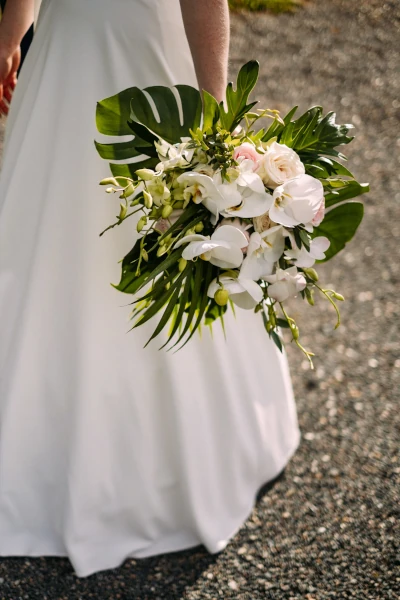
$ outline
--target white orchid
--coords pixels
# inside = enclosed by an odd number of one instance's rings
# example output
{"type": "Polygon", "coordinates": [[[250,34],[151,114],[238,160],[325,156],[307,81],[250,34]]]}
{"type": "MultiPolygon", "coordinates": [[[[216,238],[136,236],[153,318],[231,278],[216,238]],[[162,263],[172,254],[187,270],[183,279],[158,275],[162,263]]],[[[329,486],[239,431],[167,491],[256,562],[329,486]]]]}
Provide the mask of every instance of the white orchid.
{"type": "Polygon", "coordinates": [[[243,253],[242,249],[248,246],[248,240],[245,234],[237,228],[230,225],[225,225],[216,229],[211,237],[195,234],[184,237],[175,244],[175,249],[188,242],[188,244],[182,253],[182,258],[189,260],[193,260],[199,256],[204,260],[208,260],[214,265],[226,269],[238,268],[243,263],[243,253]]]}
{"type": "Polygon", "coordinates": [[[214,226],[217,222],[220,214],[225,208],[241,203],[241,197],[235,184],[228,184],[222,185],[221,176],[217,174],[212,177],[206,174],[195,171],[187,171],[178,177],[177,182],[184,186],[184,199],[190,198],[196,203],[202,203],[212,214],[211,222],[214,226]]]}
{"type": "Polygon", "coordinates": [[[275,226],[262,233],[254,232],[250,237],[249,244],[246,257],[243,262],[239,276],[256,281],[264,277],[272,274],[275,264],[284,253],[286,230],[281,226],[275,226]]]}
{"type": "Polygon", "coordinates": [[[324,193],[322,183],[318,180],[308,175],[304,174],[289,180],[276,188],[273,194],[273,204],[269,211],[269,215],[272,220],[287,227],[293,227],[300,224],[305,225],[307,229],[312,230],[312,221],[318,213],[324,201],[324,193]]]}
{"type": "Polygon", "coordinates": [[[192,160],[195,149],[190,147],[186,141],[178,144],[172,145],[161,139],[155,144],[159,158],[161,162],[156,166],[157,171],[163,171],[176,168],[183,167],[183,168],[188,166],[192,160]]]}
{"type": "Polygon", "coordinates": [[[220,276],[219,281],[215,279],[212,281],[208,289],[208,296],[213,298],[218,290],[225,289],[228,293],[231,300],[239,307],[245,309],[253,309],[263,299],[263,291],[259,285],[254,281],[250,279],[229,277],[227,276],[220,276]]]}
{"type": "Polygon", "coordinates": [[[268,295],[279,302],[283,302],[289,298],[295,296],[306,287],[306,280],[303,274],[298,272],[296,267],[295,266],[283,269],[278,268],[275,274],[263,278],[271,284],[268,287],[268,295]]]}
{"type": "Polygon", "coordinates": [[[297,247],[291,235],[292,243],[292,249],[285,252],[285,256],[287,259],[294,260],[297,267],[309,268],[313,266],[316,260],[323,260],[325,257],[325,253],[328,249],[330,245],[329,239],[323,236],[316,237],[310,241],[310,249],[308,252],[304,246],[300,249],[297,247]]]}
{"type": "Polygon", "coordinates": [[[223,211],[223,215],[227,217],[232,216],[237,216],[243,218],[251,218],[260,216],[270,209],[273,202],[272,195],[267,192],[263,183],[259,175],[254,172],[254,162],[248,159],[241,161],[238,167],[239,174],[233,185],[237,186],[236,188],[241,198],[241,202],[236,202],[223,211]]]}

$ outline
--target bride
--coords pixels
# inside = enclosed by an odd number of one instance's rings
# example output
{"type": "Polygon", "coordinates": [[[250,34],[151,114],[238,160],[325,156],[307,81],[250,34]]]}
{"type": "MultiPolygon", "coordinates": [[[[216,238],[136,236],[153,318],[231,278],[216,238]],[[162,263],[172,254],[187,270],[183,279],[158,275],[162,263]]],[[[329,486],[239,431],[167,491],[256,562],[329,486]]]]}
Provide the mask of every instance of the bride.
{"type": "Polygon", "coordinates": [[[226,322],[227,337],[215,326],[213,340],[207,330],[176,354],[157,350],[158,344],[142,349],[150,331],[144,326],[130,333],[128,300],[108,284],[118,280],[120,260],[135,242],[135,227],[128,221],[118,231],[99,238],[99,233],[113,219],[115,206],[96,184],[109,174],[108,165],[99,158],[94,147],[96,102],[131,86],[195,84],[222,100],[225,91],[229,29],[227,0],[55,0],[43,0],[33,42],[13,96],[14,81],[19,59],[19,44],[33,17],[33,0],[8,0],[0,31],[0,111],[6,113],[11,100],[0,189],[0,556],[69,556],[78,577],[118,566],[128,557],[143,557],[204,544],[211,553],[222,550],[250,513],[259,487],[280,473],[298,445],[299,433],[286,359],[267,338],[257,315],[241,310],[226,322]]]}

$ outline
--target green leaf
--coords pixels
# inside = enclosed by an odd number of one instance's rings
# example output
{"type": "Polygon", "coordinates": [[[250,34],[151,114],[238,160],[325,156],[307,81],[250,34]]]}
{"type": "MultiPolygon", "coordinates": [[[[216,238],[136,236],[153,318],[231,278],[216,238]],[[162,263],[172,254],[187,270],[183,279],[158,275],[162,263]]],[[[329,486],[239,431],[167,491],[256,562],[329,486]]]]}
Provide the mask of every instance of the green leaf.
{"type": "Polygon", "coordinates": [[[144,91],[138,88],[132,88],[131,111],[131,120],[143,125],[159,137],[172,144],[179,142],[182,137],[190,136],[190,129],[197,129],[200,124],[202,105],[200,92],[192,87],[184,85],[175,86],[181,100],[183,121],[181,123],[181,116],[176,98],[171,88],[160,86],[147,87],[144,91]],[[147,97],[150,96],[156,108],[158,115],[154,111],[147,97]]]}
{"type": "Polygon", "coordinates": [[[263,133],[262,141],[265,142],[269,141],[271,138],[279,136],[281,134],[285,127],[287,127],[291,121],[292,118],[296,112],[299,107],[295,106],[289,112],[283,119],[284,124],[280,123],[278,120],[274,120],[266,132],[263,133]]]}
{"type": "MultiPolygon", "coordinates": [[[[185,269],[171,286],[174,290],[172,295],[164,312],[156,328],[146,344],[146,346],[156,337],[160,334],[168,322],[170,318],[178,300],[181,290],[182,283],[185,277],[190,276],[190,264],[185,269]]],[[[136,326],[142,324],[143,321],[139,321],[136,326]]]]}
{"type": "Polygon", "coordinates": [[[137,179],[136,172],[137,170],[147,168],[154,169],[159,161],[158,159],[151,158],[128,164],[124,164],[110,163],[110,169],[112,173],[115,177],[127,177],[135,180],[137,179]]]}
{"type": "Polygon", "coordinates": [[[192,328],[191,332],[180,349],[184,347],[189,341],[193,336],[197,329],[200,327],[204,314],[211,299],[207,295],[207,291],[210,284],[213,278],[214,272],[213,266],[209,263],[205,263],[205,269],[204,279],[202,283],[202,291],[199,297],[199,305],[196,322],[192,328]]]}
{"type": "Polygon", "coordinates": [[[144,160],[132,163],[110,163],[110,168],[114,176],[122,176],[136,179],[135,171],[142,168],[154,168],[159,162],[153,141],[160,137],[171,143],[178,143],[181,137],[190,136],[190,130],[198,127],[200,123],[202,106],[201,97],[199,91],[192,87],[179,84],[176,89],[181,101],[182,115],[182,122],[177,100],[171,88],[158,86],[147,88],[143,91],[136,87],[127,89],[98,103],[96,113],[96,125],[100,134],[116,137],[135,135],[131,140],[115,141],[108,143],[94,142],[101,157],[107,160],[129,161],[134,158],[144,155],[144,160]],[[155,114],[147,95],[149,95],[156,108],[157,113],[155,114]]]}
{"type": "Polygon", "coordinates": [[[118,144],[105,144],[95,141],[95,145],[98,152],[101,158],[108,160],[124,160],[136,157],[142,154],[142,152],[137,150],[135,143],[132,141],[122,142],[118,144]]]}
{"type": "Polygon", "coordinates": [[[205,261],[199,259],[195,264],[195,272],[192,289],[189,300],[190,304],[185,324],[180,335],[178,339],[172,347],[175,347],[184,337],[189,329],[194,317],[196,310],[198,301],[201,296],[201,290],[203,278],[205,261]]]}
{"type": "Polygon", "coordinates": [[[354,178],[353,174],[343,165],[337,161],[332,158],[328,158],[323,156],[317,158],[309,157],[305,157],[305,162],[306,172],[311,175],[314,175],[312,169],[317,169],[318,173],[316,176],[319,178],[328,178],[336,175],[337,176],[354,178]]]}
{"type": "Polygon", "coordinates": [[[353,138],[347,135],[349,131],[353,126],[349,124],[344,125],[336,124],[335,120],[336,116],[332,111],[323,117],[322,111],[322,107],[316,106],[311,108],[302,115],[296,120],[289,123],[284,127],[280,135],[279,142],[287,145],[299,153],[301,158],[305,163],[310,157],[319,158],[318,154],[324,154],[339,157],[343,156],[335,149],[338,146],[349,143],[353,138]]]}
{"type": "Polygon", "coordinates": [[[167,340],[164,345],[159,349],[161,349],[168,345],[181,325],[183,316],[185,311],[189,296],[192,284],[192,273],[195,267],[195,263],[191,262],[186,266],[191,268],[189,272],[188,272],[182,294],[180,295],[179,304],[179,308],[177,313],[172,327],[167,340]]]}
{"type": "Polygon", "coordinates": [[[222,102],[220,105],[220,121],[222,126],[228,131],[233,131],[243,118],[246,113],[256,104],[256,102],[248,103],[250,93],[254,88],[258,79],[259,69],[259,63],[253,60],[247,63],[240,69],[237,80],[236,90],[233,89],[233,83],[228,83],[226,94],[226,101],[227,109],[226,111],[222,102]]]}
{"type": "Polygon", "coordinates": [[[210,94],[207,91],[203,90],[203,131],[206,131],[210,129],[213,130],[215,125],[219,119],[220,111],[219,105],[216,99],[210,94]]]}
{"type": "Polygon", "coordinates": [[[114,288],[121,292],[129,294],[134,294],[146,283],[149,273],[148,271],[142,271],[139,277],[136,275],[135,270],[130,270],[126,269],[122,271],[120,283],[116,285],[117,284],[111,284],[114,288]]]}
{"type": "Polygon", "coordinates": [[[358,202],[348,202],[332,209],[327,212],[323,221],[320,226],[314,228],[312,237],[325,236],[330,240],[331,245],[325,254],[326,256],[325,260],[319,262],[325,262],[330,259],[345,247],[346,243],[351,240],[362,220],[364,208],[362,203],[358,202]]]}
{"type": "Polygon", "coordinates": [[[342,181],[343,186],[340,188],[336,188],[330,192],[325,195],[325,203],[327,207],[329,207],[339,203],[359,196],[369,191],[369,184],[365,183],[359,183],[354,180],[342,181]]]}
{"type": "Polygon", "coordinates": [[[131,131],[128,125],[130,118],[130,102],[135,88],[129,88],[117,94],[101,101],[97,103],[96,116],[96,125],[99,132],[105,135],[116,136],[131,135],[131,131]]]}
{"type": "Polygon", "coordinates": [[[205,316],[205,325],[211,326],[216,320],[220,318],[225,314],[228,309],[228,305],[222,306],[222,307],[217,304],[214,299],[210,298],[210,302],[205,316]]]}
{"type": "Polygon", "coordinates": [[[271,330],[270,335],[271,338],[280,351],[281,352],[283,352],[283,346],[282,341],[278,334],[273,330],[271,330]]]}
{"type": "Polygon", "coordinates": [[[283,328],[289,328],[290,330],[290,326],[289,324],[286,320],[281,318],[277,318],[276,321],[278,327],[283,328]]]}

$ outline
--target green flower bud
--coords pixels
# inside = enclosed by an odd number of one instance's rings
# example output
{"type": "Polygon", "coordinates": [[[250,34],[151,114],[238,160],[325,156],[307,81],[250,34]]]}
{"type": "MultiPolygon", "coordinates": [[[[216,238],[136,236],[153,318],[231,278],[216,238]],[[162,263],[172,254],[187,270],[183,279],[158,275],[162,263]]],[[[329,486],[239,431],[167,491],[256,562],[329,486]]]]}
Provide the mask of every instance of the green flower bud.
{"type": "Polygon", "coordinates": [[[299,330],[296,324],[292,323],[290,323],[290,327],[292,335],[294,340],[298,340],[299,336],[299,330]]]}
{"type": "Polygon", "coordinates": [[[168,290],[169,290],[169,289],[171,285],[170,281],[169,283],[168,281],[165,286],[165,289],[168,290]]]}
{"type": "Polygon", "coordinates": [[[305,288],[306,299],[311,306],[314,306],[315,302],[314,299],[314,295],[313,290],[309,289],[310,288],[305,288]]]}
{"type": "Polygon", "coordinates": [[[99,185],[111,185],[117,187],[119,187],[119,185],[116,179],[111,177],[112,178],[106,178],[101,181],[100,181],[99,185]]]}
{"type": "Polygon", "coordinates": [[[228,303],[229,297],[229,293],[226,289],[222,288],[221,288],[215,293],[214,298],[216,302],[219,306],[224,306],[228,303]]]}
{"type": "Polygon", "coordinates": [[[124,190],[122,194],[123,198],[127,198],[133,195],[137,186],[133,183],[130,183],[124,190]]]}
{"type": "Polygon", "coordinates": [[[143,258],[147,263],[149,259],[149,257],[147,251],[143,248],[141,251],[141,254],[143,258]]]}
{"type": "Polygon", "coordinates": [[[137,177],[145,181],[149,181],[153,179],[155,177],[155,173],[153,170],[149,169],[140,169],[136,171],[136,173],[137,177]]]}
{"type": "Polygon", "coordinates": [[[178,267],[180,272],[183,272],[185,269],[187,265],[187,260],[183,258],[182,257],[179,261],[179,265],[178,267]]]}
{"type": "Polygon", "coordinates": [[[157,251],[157,257],[160,257],[168,251],[168,247],[165,245],[160,245],[157,251]]]}
{"type": "Polygon", "coordinates": [[[106,188],[106,193],[110,194],[115,192],[116,191],[115,188],[111,187],[106,188]]]}
{"type": "Polygon", "coordinates": [[[137,231],[139,234],[147,223],[147,218],[146,216],[142,216],[139,220],[137,224],[137,231]]]}
{"type": "Polygon", "coordinates": [[[304,268],[303,270],[306,276],[307,276],[314,281],[318,281],[319,279],[319,278],[318,274],[315,269],[311,268],[304,268]]]}
{"type": "Polygon", "coordinates": [[[127,213],[127,208],[126,204],[122,203],[120,203],[120,212],[118,218],[122,221],[125,217],[127,213]]]}
{"type": "Polygon", "coordinates": [[[171,205],[165,205],[163,209],[162,210],[162,216],[165,220],[166,219],[170,216],[173,211],[173,209],[171,205]]]}
{"type": "Polygon", "coordinates": [[[151,208],[153,203],[153,199],[151,195],[145,190],[143,193],[144,200],[144,204],[147,209],[149,209],[151,208]]]}
{"type": "Polygon", "coordinates": [[[194,228],[196,233],[200,233],[204,229],[204,225],[201,221],[200,223],[197,223],[194,228]]]}
{"type": "Polygon", "coordinates": [[[333,292],[332,294],[334,298],[340,301],[344,301],[345,300],[344,296],[336,292],[333,292]]]}

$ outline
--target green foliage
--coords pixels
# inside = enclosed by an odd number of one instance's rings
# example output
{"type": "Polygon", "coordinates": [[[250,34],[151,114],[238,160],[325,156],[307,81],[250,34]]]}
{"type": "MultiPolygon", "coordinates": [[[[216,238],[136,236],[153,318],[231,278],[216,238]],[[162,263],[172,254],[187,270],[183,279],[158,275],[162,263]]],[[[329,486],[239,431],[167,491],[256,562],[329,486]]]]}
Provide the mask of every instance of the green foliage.
{"type": "Polygon", "coordinates": [[[323,262],[327,261],[344,248],[347,243],[352,239],[363,217],[364,209],[363,204],[359,202],[348,202],[334,208],[327,212],[321,225],[315,228],[312,237],[321,236],[326,236],[330,241],[330,246],[325,254],[326,258],[323,262]]]}
{"type": "Polygon", "coordinates": [[[241,68],[238,75],[236,90],[233,89],[233,84],[229,83],[227,89],[226,96],[227,112],[221,103],[220,107],[220,121],[223,128],[232,132],[240,123],[245,116],[257,102],[248,102],[250,94],[254,88],[257,82],[259,71],[259,63],[256,61],[250,61],[241,68]]]}
{"type": "Polygon", "coordinates": [[[148,157],[143,160],[132,164],[126,163],[110,163],[110,167],[114,176],[122,176],[136,179],[135,171],[142,168],[154,168],[158,161],[154,145],[154,141],[160,137],[170,143],[174,143],[182,137],[190,136],[190,129],[196,129],[200,124],[202,105],[200,92],[193,87],[182,85],[175,86],[182,104],[183,123],[181,123],[178,104],[175,96],[170,88],[159,86],[150,87],[142,90],[136,87],[130,88],[103,100],[97,104],[96,117],[97,130],[102,134],[117,137],[135,134],[132,140],[106,144],[95,142],[96,147],[101,157],[107,160],[128,160],[143,155],[148,157]],[[156,115],[147,97],[150,96],[157,110],[156,115]]]}
{"type": "MultiPolygon", "coordinates": [[[[138,211],[143,211],[141,236],[123,260],[120,282],[114,286],[117,290],[134,296],[132,316],[135,328],[159,316],[149,342],[170,326],[165,347],[183,347],[203,323],[210,326],[217,318],[222,322],[228,306],[220,306],[206,294],[211,281],[220,274],[219,269],[205,260],[180,261],[183,248],[174,246],[187,232],[202,231],[205,236],[211,234],[210,213],[202,204],[185,203],[174,188],[175,181],[169,179],[170,192],[166,200],[169,206],[158,205],[148,192],[140,193],[130,201],[137,187],[131,180],[137,180],[136,170],[144,168],[154,169],[159,160],[154,142],[160,138],[171,144],[178,144],[182,137],[192,137],[192,147],[207,152],[209,164],[224,174],[237,165],[232,156],[235,145],[247,139],[257,145],[275,140],[292,148],[298,153],[308,174],[319,179],[324,187],[327,214],[320,226],[315,228],[311,235],[300,226],[293,228],[296,245],[309,249],[311,237],[322,235],[327,237],[331,244],[324,260],[329,260],[352,239],[362,219],[364,207],[360,202],[348,202],[369,190],[368,184],[358,183],[342,162],[346,158],[336,149],[354,139],[348,135],[352,125],[336,123],[333,111],[324,115],[321,106],[313,107],[297,118],[295,106],[282,120],[276,110],[250,111],[256,102],[248,101],[258,79],[259,63],[251,60],[239,70],[236,87],[229,83],[226,95],[226,107],[205,91],[202,104],[200,91],[188,86],[176,85],[176,95],[169,87],[131,88],[98,103],[96,115],[97,128],[102,135],[118,137],[130,135],[132,139],[107,143],[95,143],[101,157],[109,161],[115,179],[104,180],[103,184],[116,188],[122,201],[119,216],[110,229],[138,211]],[[154,224],[166,210],[183,207],[184,211],[163,235],[153,230],[154,224]],[[244,136],[235,138],[232,133],[245,117],[244,136]],[[254,132],[254,124],[262,120],[269,123],[265,128],[254,132]],[[130,162],[139,157],[145,157],[137,162],[130,162]],[[150,204],[144,204],[146,194],[150,204]]],[[[277,318],[273,304],[268,307],[268,319],[259,303],[268,333],[277,346],[283,349],[278,327],[289,328],[295,342],[311,360],[312,353],[304,349],[298,341],[298,328],[282,307],[283,318],[277,318]]],[[[332,304],[335,292],[320,289],[332,304]]],[[[313,304],[310,286],[303,294],[313,304]]],[[[307,276],[308,285],[318,287],[311,275],[307,276]]],[[[176,178],[183,168],[166,177],[176,178]]],[[[282,257],[280,267],[286,268],[282,257]]]]}
{"type": "Polygon", "coordinates": [[[305,163],[318,158],[321,154],[335,157],[344,158],[342,154],[335,149],[338,146],[350,143],[354,139],[346,134],[354,127],[350,124],[338,125],[335,121],[336,113],[330,112],[323,116],[323,107],[317,106],[305,112],[302,116],[295,120],[290,120],[281,130],[278,136],[279,142],[285,144],[296,151],[305,163]]]}
{"type": "Polygon", "coordinates": [[[234,10],[243,9],[254,11],[259,11],[268,10],[275,13],[286,12],[290,12],[303,4],[302,0],[229,0],[230,8],[234,10]]]}

